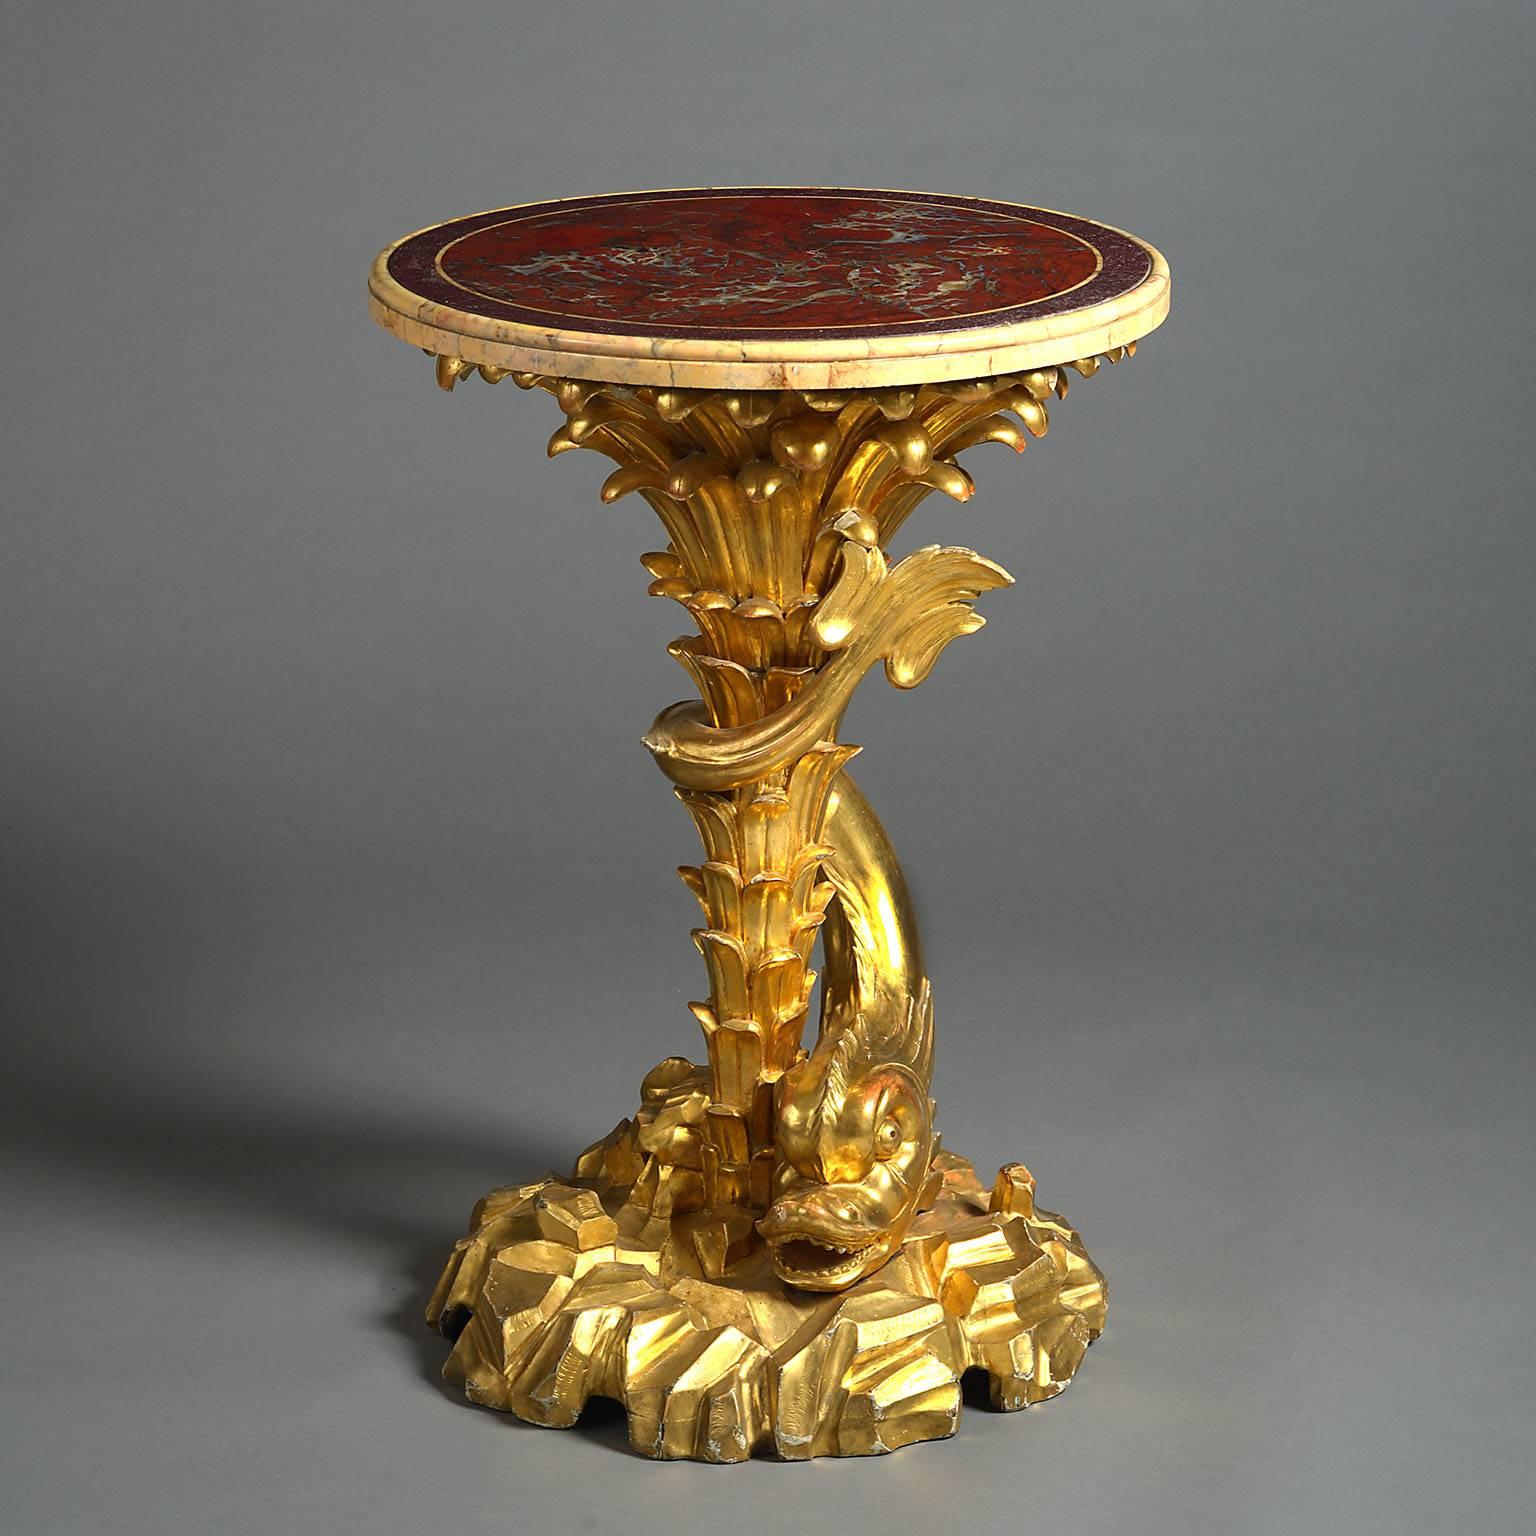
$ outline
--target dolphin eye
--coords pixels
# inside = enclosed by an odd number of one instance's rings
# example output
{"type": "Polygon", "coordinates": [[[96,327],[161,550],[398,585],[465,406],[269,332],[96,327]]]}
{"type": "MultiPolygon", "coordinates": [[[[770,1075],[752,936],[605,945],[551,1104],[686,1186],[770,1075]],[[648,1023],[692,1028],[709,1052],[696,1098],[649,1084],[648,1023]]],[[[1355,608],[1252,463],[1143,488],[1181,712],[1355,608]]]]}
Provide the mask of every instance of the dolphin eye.
{"type": "Polygon", "coordinates": [[[903,1138],[900,1126],[895,1118],[886,1118],[877,1129],[875,1140],[876,1156],[883,1160],[889,1159],[899,1150],[903,1138]]]}

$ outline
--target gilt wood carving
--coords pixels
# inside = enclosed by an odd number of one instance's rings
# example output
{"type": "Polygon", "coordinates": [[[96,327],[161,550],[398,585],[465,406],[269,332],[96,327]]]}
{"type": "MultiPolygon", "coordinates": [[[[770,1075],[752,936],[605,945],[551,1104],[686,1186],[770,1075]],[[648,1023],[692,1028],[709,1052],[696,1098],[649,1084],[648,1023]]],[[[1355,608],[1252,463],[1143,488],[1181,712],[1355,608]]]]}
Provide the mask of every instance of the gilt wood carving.
{"type": "Polygon", "coordinates": [[[985,1189],[966,1160],[941,1149],[931,1092],[935,1011],[905,878],[878,819],[853,782],[839,724],[854,689],[877,665],[902,690],[923,682],[947,644],[982,627],[977,599],[1011,582],[1003,568],[970,550],[936,543],[893,561],[890,540],[930,492],[965,501],[975,488],[958,455],[988,442],[1023,450],[1075,377],[1127,358],[1167,309],[1167,267],[1144,243],[1087,220],[977,200],[819,189],[740,189],[588,199],[503,210],[423,231],[382,253],[370,286],[376,319],[433,353],[445,389],[471,375],[549,392],[564,416],[548,450],[593,449],[614,461],[602,499],[643,498],[662,522],[666,546],[643,557],[652,594],[680,604],[694,628],[670,647],[698,694],[659,713],[644,741],[700,833],[703,859],[679,871],[699,903],[707,997],[693,1004],[705,1058],[667,1057],[641,1083],[638,1110],[580,1156],[571,1174],[498,1189],[480,1203],[431,1300],[427,1319],[453,1342],[446,1371],[474,1400],[545,1425],[570,1425],[592,1395],[622,1401],[637,1451],[710,1460],[872,1453],[954,1432],[966,1371],[985,1371],[995,1406],[1016,1409],[1059,1393],[1104,1323],[1104,1282],[1072,1227],[1034,1205],[1034,1179],[1012,1163],[985,1189]],[[807,1028],[819,968],[820,1016],[807,1028]]]}

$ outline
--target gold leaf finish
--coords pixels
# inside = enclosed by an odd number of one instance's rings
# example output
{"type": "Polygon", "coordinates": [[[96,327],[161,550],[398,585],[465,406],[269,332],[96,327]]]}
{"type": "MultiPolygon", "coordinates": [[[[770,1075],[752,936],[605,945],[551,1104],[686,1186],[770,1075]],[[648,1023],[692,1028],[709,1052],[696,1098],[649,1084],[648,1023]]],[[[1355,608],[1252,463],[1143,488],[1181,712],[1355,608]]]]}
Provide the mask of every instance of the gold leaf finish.
{"type": "Polygon", "coordinates": [[[581,1156],[572,1175],[496,1191],[480,1203],[433,1296],[427,1320],[454,1342],[445,1373],[475,1401],[551,1427],[571,1424],[594,1395],[625,1404],[632,1446],[647,1455],[734,1462],[767,1450],[789,1459],[882,1452],[956,1430],[965,1372],[985,1372],[996,1407],[1019,1408],[1059,1393],[1104,1324],[1104,1282],[1071,1227],[1035,1206],[1033,1178],[1015,1163],[984,1191],[967,1162],[940,1149],[932,1092],[934,1007],[906,882],[883,828],[847,772],[858,748],[837,739],[849,698],[875,664],[902,690],[926,680],[947,644],[982,627],[977,600],[1012,581],[1000,566],[967,549],[932,544],[893,561],[889,542],[928,494],[966,501],[975,489],[957,454],[991,442],[1022,450],[1049,427],[1048,401],[1066,396],[1069,371],[1085,377],[1131,354],[1134,343],[1073,362],[1004,376],[865,390],[701,390],[643,387],[522,373],[440,356],[437,381],[449,390],[471,372],[550,392],[565,416],[548,452],[592,448],[615,461],[601,499],[643,498],[662,522],[667,545],[642,556],[651,594],[679,603],[695,628],[669,647],[698,695],[661,711],[643,739],[699,832],[703,859],[679,871],[703,914],[695,935],[709,994],[689,1007],[703,1035],[704,1062],[669,1056],[643,1080],[637,1113],[581,1156]],[[819,977],[821,998],[814,1040],[804,1038],[819,977]]]}
{"type": "Polygon", "coordinates": [[[965,1160],[939,1153],[940,1190],[891,1258],[869,1277],[833,1296],[785,1288],[760,1252],[746,1251],[717,1276],[706,1277],[678,1222],[643,1222],[604,1166],[633,1155],[634,1130],[627,1124],[582,1158],[579,1175],[497,1190],[480,1202],[432,1297],[428,1320],[454,1342],[444,1373],[475,1402],[545,1426],[569,1427],[592,1396],[625,1404],[632,1448],[648,1456],[734,1463],[762,1451],[795,1461],[823,1455],[870,1455],[954,1433],[961,1413],[961,1379],[968,1370],[984,1372],[994,1407],[1015,1410],[1059,1394],[1104,1324],[1104,1282],[1071,1227],[1034,1205],[1032,1180],[1020,1164],[1003,1169],[989,1198],[965,1160]]]}

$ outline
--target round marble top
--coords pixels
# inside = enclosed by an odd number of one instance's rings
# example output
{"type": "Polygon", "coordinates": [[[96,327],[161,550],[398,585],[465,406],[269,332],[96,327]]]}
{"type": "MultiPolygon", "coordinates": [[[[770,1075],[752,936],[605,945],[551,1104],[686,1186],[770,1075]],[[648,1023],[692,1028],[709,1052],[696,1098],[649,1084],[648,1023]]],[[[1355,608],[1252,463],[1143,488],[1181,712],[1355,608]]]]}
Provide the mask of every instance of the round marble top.
{"type": "Polygon", "coordinates": [[[726,388],[857,388],[983,376],[1070,361],[1136,340],[1160,324],[1168,309],[1168,266],[1153,247],[1108,225],[1041,209],[962,196],[827,188],[736,188],[657,191],[568,199],[495,210],[436,225],[398,241],[379,255],[369,279],[372,312],[385,329],[436,354],[521,371],[639,385],[726,388]]]}

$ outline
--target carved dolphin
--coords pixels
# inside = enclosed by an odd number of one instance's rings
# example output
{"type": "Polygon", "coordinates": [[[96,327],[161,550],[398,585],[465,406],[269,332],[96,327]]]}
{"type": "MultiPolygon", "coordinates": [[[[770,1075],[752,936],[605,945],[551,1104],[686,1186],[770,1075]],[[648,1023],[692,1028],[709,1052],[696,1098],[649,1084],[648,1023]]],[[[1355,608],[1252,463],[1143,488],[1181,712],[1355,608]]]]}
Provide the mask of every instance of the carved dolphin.
{"type": "Polygon", "coordinates": [[[827,870],[838,892],[822,929],[825,957],[819,1036],[810,1054],[781,1078],[777,1094],[775,1199],[759,1226],[775,1271],[788,1284],[811,1290],[841,1290],[881,1266],[900,1246],[913,1218],[935,1196],[933,1106],[929,1093],[933,1053],[932,1008],[908,894],[895,855],[874,813],[845,772],[834,789],[826,825],[827,840],[837,851],[827,870]]]}
{"type": "MultiPolygon", "coordinates": [[[[777,1275],[788,1284],[815,1290],[840,1290],[880,1267],[899,1247],[915,1214],[936,1195],[931,1077],[932,1013],[910,902],[895,854],[869,805],[843,772],[830,794],[823,839],[834,850],[825,872],[837,890],[821,929],[825,953],[820,1028],[814,1049],[781,1077],[776,1091],[774,1199],[758,1225],[777,1275]]],[[[841,540],[838,576],[816,604],[810,633],[831,657],[781,705],[757,717],[728,725],[705,699],[673,705],[659,714],[644,740],[662,771],[680,790],[719,793],[766,780],[832,739],[851,694],[866,671],[880,661],[894,686],[912,688],[925,679],[945,645],[985,623],[972,606],[980,593],[1012,583],[1006,570],[966,549],[929,545],[890,566],[871,526],[850,510],[830,525],[841,540]]],[[[673,652],[686,663],[695,653],[680,641],[673,652]]]]}

